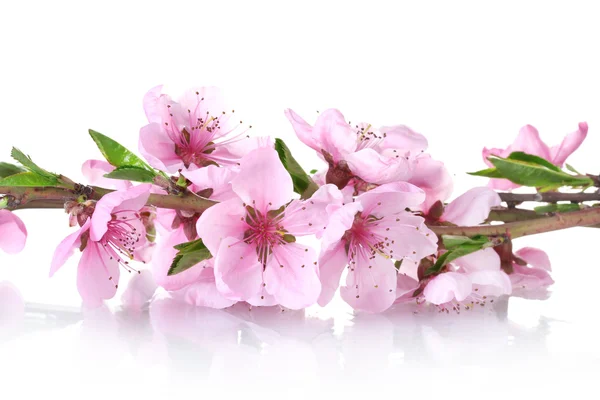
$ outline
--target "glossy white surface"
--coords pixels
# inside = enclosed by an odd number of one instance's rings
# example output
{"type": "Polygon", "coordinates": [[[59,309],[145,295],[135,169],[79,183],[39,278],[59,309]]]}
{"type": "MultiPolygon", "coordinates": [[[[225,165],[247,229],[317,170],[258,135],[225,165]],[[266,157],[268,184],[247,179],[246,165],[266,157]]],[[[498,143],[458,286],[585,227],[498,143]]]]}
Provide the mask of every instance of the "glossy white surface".
{"type": "MultiPolygon", "coordinates": [[[[136,149],[138,129],[146,123],[141,104],[145,91],[164,82],[174,94],[192,85],[218,85],[225,89],[232,105],[257,134],[283,137],[306,169],[322,167],[313,151],[300,146],[282,112],[288,106],[312,121],[318,108],[339,107],[350,121],[368,120],[375,125],[405,123],[428,137],[432,155],[443,160],[456,178],[455,196],[486,181],[463,173],[482,168],[481,147],[506,147],[525,123],[534,124],[548,143],[556,144],[581,121],[588,121],[591,131],[583,147],[568,161],[580,170],[597,174],[600,143],[600,60],[596,55],[600,27],[594,2],[505,1],[494,6],[481,2],[344,2],[112,1],[96,2],[36,1],[3,3],[0,15],[0,88],[0,160],[7,160],[12,145],[22,148],[42,166],[81,181],[80,163],[101,156],[85,132],[92,127],[136,149]]],[[[137,313],[121,309],[118,298],[103,309],[81,313],[75,283],[75,259],[50,280],[47,272],[54,247],[69,231],[64,213],[30,210],[19,214],[29,229],[28,247],[20,256],[0,255],[0,282],[9,282],[19,290],[24,303],[0,301],[0,397],[17,399],[38,396],[64,398],[173,398],[183,396],[222,398],[231,393],[250,398],[302,398],[323,396],[359,398],[486,398],[560,396],[593,398],[600,365],[600,324],[596,302],[600,270],[597,254],[600,232],[583,228],[517,240],[516,247],[535,246],[547,250],[554,267],[552,295],[547,301],[510,299],[507,305],[455,315],[439,315],[433,310],[393,310],[382,315],[353,315],[339,299],[326,308],[297,312],[236,308],[235,312],[192,309],[157,300],[147,312],[137,313]]]]}

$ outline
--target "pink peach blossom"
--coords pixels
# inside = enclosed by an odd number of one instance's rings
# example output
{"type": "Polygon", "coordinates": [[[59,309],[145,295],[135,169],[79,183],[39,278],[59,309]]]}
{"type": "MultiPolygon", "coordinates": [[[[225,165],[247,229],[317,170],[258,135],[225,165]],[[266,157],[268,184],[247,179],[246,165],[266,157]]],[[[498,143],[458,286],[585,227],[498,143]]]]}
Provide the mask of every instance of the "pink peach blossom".
{"type": "Polygon", "coordinates": [[[425,226],[424,219],[404,210],[408,207],[419,206],[425,198],[425,193],[414,185],[401,182],[382,185],[358,196],[354,202],[346,204],[331,211],[330,220],[322,240],[322,250],[319,259],[321,280],[323,288],[318,301],[321,307],[329,303],[338,287],[343,270],[347,265],[349,269],[345,285],[340,288],[341,297],[355,309],[370,312],[381,312],[390,307],[397,298],[397,271],[392,260],[410,259],[416,261],[435,252],[437,248],[437,236],[425,226]]]}
{"type": "MultiPolygon", "coordinates": [[[[487,158],[491,155],[506,158],[513,152],[519,151],[538,156],[562,168],[566,160],[573,152],[577,150],[586,137],[588,130],[588,126],[586,122],[580,122],[577,130],[565,136],[561,144],[550,147],[541,139],[537,129],[530,125],[522,127],[516,139],[510,146],[505,149],[493,148],[489,149],[485,147],[482,152],[483,159],[486,164],[491,167],[491,163],[487,158]]],[[[503,179],[490,179],[489,187],[499,190],[510,190],[521,186],[503,179]]]]}
{"type": "Polygon", "coordinates": [[[180,169],[193,169],[215,164],[222,165],[235,165],[239,159],[228,146],[238,141],[247,139],[247,130],[230,110],[226,108],[221,91],[213,86],[189,90],[176,103],[167,94],[161,94],[162,86],[157,86],[149,91],[144,98],[144,106],[149,124],[140,129],[139,150],[153,167],[173,173],[180,169]]]}
{"type": "Polygon", "coordinates": [[[424,213],[428,213],[432,205],[439,201],[443,201],[449,198],[453,191],[453,179],[443,162],[432,159],[429,154],[423,154],[414,159],[412,169],[412,175],[407,181],[422,189],[426,195],[425,201],[419,207],[424,213]]]}
{"type": "Polygon", "coordinates": [[[145,228],[139,213],[146,203],[149,197],[151,185],[145,184],[122,191],[116,191],[106,195],[96,203],[91,217],[82,222],[80,229],[65,238],[56,249],[51,265],[50,276],[54,275],[64,264],[73,253],[75,249],[79,249],[83,252],[78,266],[77,281],[78,290],[85,304],[91,307],[99,306],[104,299],[112,298],[117,290],[121,267],[130,272],[135,270],[129,265],[129,260],[139,260],[138,249],[144,248],[146,237],[145,228]]]}
{"type": "Polygon", "coordinates": [[[520,297],[542,299],[546,298],[549,294],[547,288],[555,282],[550,275],[551,269],[551,263],[546,253],[538,248],[526,247],[515,252],[515,256],[526,263],[526,265],[520,265],[524,263],[517,262],[513,262],[513,272],[509,275],[514,288],[515,288],[514,295],[520,297]]]}
{"type": "Polygon", "coordinates": [[[327,205],[341,203],[341,193],[332,185],[324,185],[308,201],[293,200],[293,187],[291,177],[281,163],[276,151],[271,148],[264,147],[253,150],[241,160],[239,172],[231,183],[237,198],[222,202],[206,210],[198,220],[197,229],[199,236],[215,258],[214,264],[217,289],[231,300],[246,301],[254,305],[271,305],[278,304],[293,309],[303,308],[315,303],[321,288],[317,271],[317,255],[310,247],[296,243],[296,236],[311,235],[323,230],[327,222],[327,205]]]}
{"type": "Polygon", "coordinates": [[[13,213],[7,210],[0,209],[0,249],[9,254],[15,254],[21,252],[25,246],[27,237],[27,231],[25,226],[21,219],[13,213]]]}
{"type": "Polygon", "coordinates": [[[382,127],[378,130],[372,128],[371,124],[362,123],[352,126],[346,122],[341,112],[335,109],[328,109],[320,114],[313,127],[292,110],[288,109],[285,113],[300,140],[313,149],[329,164],[329,170],[327,176],[327,183],[334,183],[341,189],[345,187],[351,177],[356,176],[369,183],[380,184],[409,179],[411,172],[410,159],[424,151],[427,147],[427,140],[421,135],[402,125],[382,127]]]}

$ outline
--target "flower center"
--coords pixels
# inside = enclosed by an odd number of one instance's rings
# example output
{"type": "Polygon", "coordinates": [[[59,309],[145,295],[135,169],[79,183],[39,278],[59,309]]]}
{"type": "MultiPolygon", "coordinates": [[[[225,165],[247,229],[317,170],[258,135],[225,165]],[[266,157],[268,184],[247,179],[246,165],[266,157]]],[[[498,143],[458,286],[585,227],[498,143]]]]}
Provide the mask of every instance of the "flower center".
{"type": "Polygon", "coordinates": [[[364,217],[360,212],[355,215],[353,224],[351,228],[345,232],[343,238],[346,242],[348,257],[351,264],[360,255],[367,259],[373,259],[377,254],[389,259],[393,257],[393,250],[389,249],[390,244],[394,244],[394,241],[373,232],[375,227],[384,219],[371,215],[364,217]]]}
{"type": "Polygon", "coordinates": [[[267,212],[264,214],[249,206],[245,207],[247,211],[245,219],[248,228],[244,233],[244,241],[249,244],[256,246],[257,251],[258,261],[265,265],[267,261],[268,256],[272,253],[272,249],[276,246],[281,245],[295,241],[295,237],[287,233],[283,226],[280,225],[283,215],[283,206],[281,209],[267,212]]]}
{"type": "Polygon", "coordinates": [[[111,259],[116,259],[119,264],[129,272],[135,271],[141,273],[129,265],[129,261],[134,259],[134,255],[137,246],[144,232],[143,226],[139,214],[135,211],[119,211],[112,214],[112,220],[107,223],[107,231],[99,242],[101,244],[111,259]]]}

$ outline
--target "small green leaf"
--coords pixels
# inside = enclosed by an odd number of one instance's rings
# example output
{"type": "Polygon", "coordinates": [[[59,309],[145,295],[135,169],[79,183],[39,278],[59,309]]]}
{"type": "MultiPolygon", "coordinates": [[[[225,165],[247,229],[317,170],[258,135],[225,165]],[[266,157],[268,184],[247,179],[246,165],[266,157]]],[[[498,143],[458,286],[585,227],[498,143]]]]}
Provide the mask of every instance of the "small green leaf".
{"type": "Polygon", "coordinates": [[[540,206],[534,208],[535,212],[539,214],[543,214],[553,212],[564,212],[577,211],[581,209],[580,205],[578,204],[566,203],[568,204],[551,204],[540,206]]]}
{"type": "Polygon", "coordinates": [[[316,169],[312,169],[311,171],[310,169],[310,174],[313,175],[319,171],[316,169]]]}
{"type": "Polygon", "coordinates": [[[90,129],[89,133],[92,138],[107,161],[112,165],[116,167],[135,167],[154,172],[154,169],[136,155],[114,140],[100,133],[90,129]]]}
{"type": "Polygon", "coordinates": [[[28,187],[48,187],[55,186],[59,183],[55,177],[47,177],[37,174],[33,172],[20,172],[22,173],[14,174],[0,180],[0,186],[28,187]]]}
{"type": "Polygon", "coordinates": [[[4,178],[18,173],[25,172],[26,170],[16,165],[8,163],[2,162],[0,162],[0,178],[4,178]]]}
{"type": "Polygon", "coordinates": [[[170,276],[178,274],[194,266],[203,261],[212,257],[210,252],[203,243],[201,239],[180,244],[173,247],[178,250],[178,252],[173,261],[169,269],[168,274],[170,276]]]}
{"type": "Polygon", "coordinates": [[[40,167],[31,160],[31,158],[18,149],[13,147],[11,154],[12,157],[25,167],[25,169],[34,173],[41,176],[57,181],[58,179],[57,175],[53,173],[49,172],[44,169],[40,167]]]}
{"type": "Polygon", "coordinates": [[[583,174],[582,174],[574,168],[574,167],[567,163],[566,165],[565,163],[565,167],[568,168],[566,169],[578,175],[585,175],[583,174]]]}
{"type": "Polygon", "coordinates": [[[290,175],[292,179],[295,192],[301,195],[301,198],[305,199],[310,197],[319,188],[310,177],[306,173],[299,164],[293,157],[290,150],[284,142],[279,138],[275,140],[275,148],[283,165],[290,175]]]}
{"type": "Polygon", "coordinates": [[[442,240],[445,248],[449,250],[456,248],[462,245],[479,245],[483,246],[488,243],[490,243],[489,237],[482,235],[477,235],[472,237],[453,235],[442,235],[442,240]]]}
{"type": "Polygon", "coordinates": [[[154,178],[158,175],[155,172],[140,168],[136,167],[128,166],[122,166],[124,167],[119,167],[109,173],[104,175],[104,177],[112,179],[128,180],[130,181],[152,183],[154,182],[154,178]]]}
{"type": "Polygon", "coordinates": [[[491,178],[504,178],[496,168],[490,168],[482,170],[468,173],[469,175],[486,177],[491,178]]]}
{"type": "Polygon", "coordinates": [[[564,186],[580,187],[588,185],[592,183],[591,179],[587,177],[581,177],[570,175],[562,171],[558,171],[549,168],[543,165],[514,159],[506,159],[495,157],[490,157],[489,160],[503,177],[515,183],[526,186],[541,187],[549,189],[564,186]]]}
{"type": "Polygon", "coordinates": [[[544,159],[540,157],[526,153],[522,152],[512,152],[506,159],[517,160],[522,161],[539,165],[543,166],[547,168],[558,172],[562,172],[559,167],[544,159]]]}

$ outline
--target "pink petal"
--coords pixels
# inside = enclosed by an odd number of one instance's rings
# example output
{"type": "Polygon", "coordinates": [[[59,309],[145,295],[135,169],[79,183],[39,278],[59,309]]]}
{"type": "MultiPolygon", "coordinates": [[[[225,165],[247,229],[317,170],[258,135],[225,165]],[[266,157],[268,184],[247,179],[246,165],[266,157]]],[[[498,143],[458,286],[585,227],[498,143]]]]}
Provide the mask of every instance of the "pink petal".
{"type": "Polygon", "coordinates": [[[425,195],[424,191],[412,184],[405,182],[395,182],[379,186],[362,194],[357,197],[356,201],[361,203],[363,207],[363,213],[367,215],[371,214],[379,217],[392,215],[400,213],[404,213],[406,208],[415,208],[422,204],[425,199],[425,195]]]}
{"type": "Polygon", "coordinates": [[[405,274],[399,273],[397,277],[396,297],[395,304],[408,302],[414,300],[413,294],[420,287],[420,283],[416,280],[409,276],[405,274]]]}
{"type": "Polygon", "coordinates": [[[318,264],[319,266],[319,272],[322,288],[320,295],[318,299],[318,304],[323,307],[327,305],[333,298],[339,286],[342,273],[348,262],[348,258],[345,249],[345,241],[339,241],[335,246],[321,253],[318,264]]]}
{"type": "Polygon", "coordinates": [[[219,145],[211,155],[218,160],[229,160],[229,163],[237,165],[238,161],[255,149],[267,147],[270,148],[274,148],[274,143],[271,137],[264,136],[262,137],[249,137],[239,138],[226,144],[219,145]]]}
{"type": "Polygon", "coordinates": [[[546,288],[554,283],[554,281],[547,270],[535,268],[530,268],[525,266],[521,266],[517,264],[513,264],[513,272],[509,276],[513,289],[513,295],[529,298],[536,298],[536,292],[542,291],[542,298],[546,297],[543,292],[546,288]]]}
{"type": "Polygon", "coordinates": [[[196,280],[187,286],[172,294],[175,297],[181,298],[187,303],[199,307],[208,307],[217,309],[221,309],[229,307],[236,303],[236,300],[232,300],[225,297],[218,291],[215,280],[214,269],[212,268],[204,268],[196,280]]]}
{"type": "Polygon", "coordinates": [[[256,246],[249,245],[242,241],[236,238],[229,237],[224,239],[221,243],[219,249],[216,254],[214,263],[216,283],[219,291],[231,299],[245,301],[253,297],[261,291],[264,280],[263,277],[263,266],[258,260],[256,250],[256,246]]]}
{"type": "Polygon", "coordinates": [[[352,227],[356,213],[362,211],[362,206],[358,201],[353,203],[348,203],[331,213],[328,226],[322,237],[322,249],[326,250],[337,244],[341,239],[346,231],[352,227]]]}
{"type": "Polygon", "coordinates": [[[343,199],[342,194],[335,185],[329,184],[323,186],[316,191],[310,199],[304,201],[296,200],[292,201],[285,209],[285,215],[280,224],[286,231],[295,236],[300,236],[316,234],[319,238],[324,232],[329,220],[329,215],[327,210],[333,205],[341,206],[343,199]]]}
{"type": "Polygon", "coordinates": [[[538,156],[552,162],[552,160],[548,146],[542,141],[536,128],[530,125],[522,127],[517,137],[511,146],[510,145],[511,152],[520,151],[538,156]]]}
{"type": "Polygon", "coordinates": [[[381,145],[382,148],[396,149],[399,153],[408,152],[413,155],[423,152],[428,148],[428,140],[422,135],[403,125],[397,125],[395,126],[385,126],[380,128],[380,131],[384,133],[385,135],[383,142],[381,145]]]}
{"type": "Polygon", "coordinates": [[[387,157],[380,154],[371,148],[365,148],[353,153],[346,155],[345,158],[351,171],[366,182],[376,184],[382,184],[399,181],[407,181],[411,174],[409,162],[403,157],[387,157]]]}
{"type": "Polygon", "coordinates": [[[216,255],[222,240],[228,237],[232,237],[242,239],[247,226],[244,220],[246,212],[240,200],[238,199],[233,199],[228,201],[216,204],[202,213],[197,223],[197,229],[198,235],[203,241],[206,246],[214,256],[216,255]]]}
{"type": "Polygon", "coordinates": [[[397,272],[392,261],[381,256],[376,256],[372,259],[367,258],[362,254],[357,256],[356,260],[356,264],[351,264],[346,281],[346,285],[340,288],[341,297],[356,310],[364,311],[372,313],[376,313],[383,312],[393,304],[396,299],[397,272]]]}
{"type": "Polygon", "coordinates": [[[117,260],[111,258],[100,244],[90,241],[83,252],[79,263],[77,275],[77,287],[85,305],[91,307],[96,307],[101,305],[104,300],[112,298],[116,294],[120,273],[119,265],[117,260]]]}
{"type": "Polygon", "coordinates": [[[149,122],[151,123],[155,122],[160,124],[162,121],[162,117],[164,113],[164,108],[160,101],[161,97],[162,85],[159,85],[149,90],[144,97],[143,102],[144,109],[149,122]]]}
{"type": "Polygon", "coordinates": [[[175,144],[169,137],[167,133],[159,123],[151,123],[140,129],[138,148],[140,152],[152,167],[173,173],[185,166],[180,158],[175,152],[175,144]]]}
{"type": "Polygon", "coordinates": [[[356,141],[356,133],[345,120],[341,112],[335,109],[327,109],[320,114],[313,128],[313,136],[320,142],[321,148],[331,154],[335,162],[344,160],[346,156],[354,152],[357,146],[356,141]]]}
{"type": "Polygon", "coordinates": [[[491,208],[501,205],[500,196],[492,189],[485,187],[477,187],[467,191],[447,205],[441,220],[448,221],[460,226],[473,226],[483,223],[489,215],[491,208]]]}
{"type": "Polygon", "coordinates": [[[65,263],[73,254],[74,250],[79,248],[81,245],[81,236],[90,229],[91,221],[89,218],[84,225],[79,229],[65,238],[57,247],[53,256],[49,277],[52,277],[65,263]]]}
{"type": "Polygon", "coordinates": [[[188,241],[181,227],[165,237],[162,237],[158,244],[152,263],[152,272],[154,279],[158,285],[168,290],[178,290],[196,281],[201,274],[203,269],[207,266],[207,262],[205,261],[185,271],[175,275],[168,276],[168,272],[178,251],[174,247],[174,246],[188,241]]]}
{"type": "Polygon", "coordinates": [[[160,233],[165,234],[173,231],[173,224],[174,220],[177,215],[176,211],[172,209],[158,208],[156,210],[156,222],[155,226],[160,229],[160,233]]]}
{"type": "Polygon", "coordinates": [[[417,261],[437,251],[437,236],[424,229],[424,219],[420,217],[404,212],[403,215],[385,217],[370,228],[370,233],[382,238],[388,238],[384,241],[386,244],[386,251],[395,259],[408,258],[412,260],[417,261]]]}
{"type": "Polygon", "coordinates": [[[498,271],[501,267],[500,257],[493,248],[487,248],[461,257],[453,261],[453,263],[461,267],[467,272],[484,271],[498,271]]]}
{"type": "Polygon", "coordinates": [[[436,305],[440,305],[451,301],[455,299],[460,302],[468,297],[472,292],[472,287],[471,280],[464,274],[453,272],[447,272],[438,275],[430,281],[428,283],[423,292],[424,296],[428,302],[436,305]]]}
{"type": "Polygon", "coordinates": [[[13,213],[7,210],[0,210],[0,249],[9,254],[15,254],[21,252],[25,246],[27,237],[27,230],[21,219],[13,213]]]}
{"type": "Polygon", "coordinates": [[[296,113],[292,109],[287,109],[283,112],[290,122],[297,136],[303,143],[312,148],[318,152],[322,151],[319,143],[317,138],[313,136],[313,127],[311,126],[303,119],[296,113]]]}
{"type": "Polygon", "coordinates": [[[125,309],[131,311],[141,311],[151,300],[157,288],[157,285],[149,271],[141,271],[141,273],[135,275],[130,279],[124,292],[121,297],[121,301],[125,309]]]}
{"type": "Polygon", "coordinates": [[[516,251],[515,255],[524,260],[530,265],[534,268],[538,269],[542,269],[548,271],[552,271],[551,264],[550,260],[547,254],[543,251],[539,249],[530,247],[526,247],[516,251]]]}
{"type": "Polygon", "coordinates": [[[120,211],[139,211],[146,203],[150,195],[151,184],[142,184],[131,188],[127,190],[112,192],[102,197],[96,204],[95,210],[91,220],[90,236],[91,240],[96,241],[101,240],[107,230],[107,224],[112,218],[112,213],[120,211]]]}
{"type": "Polygon", "coordinates": [[[82,173],[90,185],[101,186],[99,187],[121,190],[126,190],[132,186],[131,182],[123,180],[105,178],[104,175],[113,171],[116,168],[107,162],[99,160],[87,160],[82,166],[82,173]]]}
{"type": "Polygon", "coordinates": [[[510,295],[512,291],[512,285],[509,276],[504,271],[500,270],[493,271],[489,270],[481,270],[467,274],[473,285],[473,290],[477,289],[478,296],[495,296],[510,295]]]}
{"type": "Polygon", "coordinates": [[[293,184],[290,176],[283,166],[276,151],[270,148],[260,148],[252,151],[240,161],[240,172],[232,181],[232,186],[237,195],[247,204],[261,212],[265,212],[269,210],[276,210],[291,200],[293,196],[293,184]]]}
{"type": "Polygon", "coordinates": [[[578,124],[578,130],[569,134],[565,137],[560,145],[554,146],[550,149],[551,157],[550,161],[557,166],[562,167],[566,160],[574,151],[578,149],[587,136],[588,129],[588,125],[585,121],[578,124]]]}
{"type": "MultiPolygon", "coordinates": [[[[229,112],[230,110],[226,103],[224,93],[220,88],[211,86],[205,87],[197,87],[186,90],[183,95],[179,97],[178,102],[184,112],[191,111],[188,113],[195,117],[192,122],[196,123],[198,117],[206,118],[207,114],[215,117],[219,117],[221,121],[222,130],[228,130],[232,124],[229,120],[231,118],[222,117],[223,112],[229,112]]],[[[236,117],[235,122],[239,121],[236,117]]]]}
{"type": "Polygon", "coordinates": [[[273,295],[276,300],[283,306],[292,309],[300,309],[315,304],[321,291],[321,285],[317,271],[317,256],[314,249],[294,243],[276,246],[273,249],[273,255],[265,270],[265,280],[267,292],[273,295]]]}
{"type": "Polygon", "coordinates": [[[209,166],[191,171],[182,171],[182,174],[194,184],[198,190],[213,189],[213,192],[210,197],[212,200],[221,201],[225,201],[237,196],[233,191],[231,183],[232,179],[236,176],[236,172],[232,168],[222,167],[218,167],[210,164],[209,166]]]}
{"type": "Polygon", "coordinates": [[[438,201],[445,201],[452,194],[453,188],[453,182],[452,177],[442,162],[434,160],[428,155],[424,154],[414,160],[413,167],[413,172],[409,182],[423,190],[426,195],[426,199],[420,207],[426,214],[432,205],[438,201]]]}

